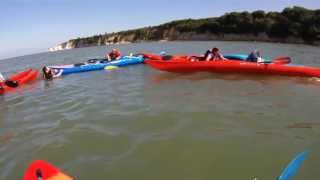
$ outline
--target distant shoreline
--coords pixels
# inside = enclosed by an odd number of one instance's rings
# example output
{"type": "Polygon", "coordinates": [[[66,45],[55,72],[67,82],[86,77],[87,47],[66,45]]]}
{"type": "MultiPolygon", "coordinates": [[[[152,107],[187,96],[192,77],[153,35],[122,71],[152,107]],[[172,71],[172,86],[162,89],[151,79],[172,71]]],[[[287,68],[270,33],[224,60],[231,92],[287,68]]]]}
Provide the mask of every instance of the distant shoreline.
{"type": "Polygon", "coordinates": [[[298,39],[295,41],[291,39],[286,39],[282,40],[272,39],[264,40],[266,39],[254,39],[250,40],[244,39],[239,36],[238,38],[232,39],[226,38],[228,39],[223,39],[215,38],[217,39],[199,40],[182,39],[176,40],[168,40],[148,41],[141,41],[121,43],[121,42],[105,44],[97,45],[91,44],[93,45],[80,46],[74,47],[62,44],[59,45],[49,49],[49,52],[52,52],[64,50],[69,50],[77,48],[99,47],[101,46],[120,45],[146,43],[156,43],[175,42],[207,42],[216,41],[235,42],[251,42],[256,43],[254,42],[267,43],[274,43],[298,45],[307,45],[311,46],[316,47],[320,46],[320,41],[313,42],[315,43],[313,44],[305,43],[301,40],[303,39],[298,39]]]}
{"type": "MultiPolygon", "coordinates": [[[[139,42],[129,43],[132,44],[149,43],[167,43],[182,42],[180,43],[186,42],[184,43],[193,42],[232,42],[239,43],[243,42],[262,43],[273,43],[271,44],[277,43],[283,45],[299,45],[313,47],[319,47],[317,46],[316,46],[308,44],[287,43],[275,42],[256,41],[222,41],[218,40],[202,41],[186,41],[182,40],[182,41],[177,40],[175,41],[149,41],[139,42]]],[[[0,58],[0,61],[4,61],[17,58],[21,58],[26,56],[39,55],[49,53],[55,53],[53,52],[43,51],[41,52],[33,53],[10,57],[0,58]]],[[[103,45],[99,46],[95,46],[81,47],[82,48],[86,48],[103,47],[108,47],[108,45],[103,45]]],[[[122,44],[118,44],[118,45],[122,45],[122,44]]],[[[125,44],[123,44],[123,45],[127,45],[125,44]]],[[[68,49],[71,50],[73,49],[68,49]]]]}
{"type": "Polygon", "coordinates": [[[108,33],[82,38],[72,39],[49,49],[51,51],[79,48],[84,47],[99,46],[119,44],[124,44],[144,42],[165,41],[210,41],[214,40],[219,41],[249,41],[283,43],[304,44],[320,46],[320,10],[312,10],[301,7],[294,7],[290,8],[286,8],[281,12],[266,12],[259,10],[251,13],[247,12],[235,12],[227,13],[221,17],[217,17],[201,19],[189,19],[169,22],[162,25],[112,33],[108,33]]]}

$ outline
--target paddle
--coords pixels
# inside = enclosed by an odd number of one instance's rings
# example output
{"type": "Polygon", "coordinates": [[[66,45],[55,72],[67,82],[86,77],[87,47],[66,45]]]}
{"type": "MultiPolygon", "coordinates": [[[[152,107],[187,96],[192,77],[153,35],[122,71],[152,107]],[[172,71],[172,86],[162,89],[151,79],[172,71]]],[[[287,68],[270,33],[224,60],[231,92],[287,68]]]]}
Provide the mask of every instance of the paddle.
{"type": "Polygon", "coordinates": [[[289,57],[278,57],[274,59],[273,58],[272,63],[277,64],[287,64],[291,63],[291,58],[289,57]]]}
{"type": "Polygon", "coordinates": [[[291,58],[289,57],[278,57],[272,60],[264,59],[264,61],[262,62],[258,62],[256,63],[265,64],[272,64],[270,63],[275,64],[287,64],[291,63],[291,58]]]}
{"type": "Polygon", "coordinates": [[[305,151],[297,155],[287,166],[282,173],[278,178],[277,180],[291,180],[292,177],[297,173],[298,169],[299,169],[306,158],[308,156],[309,152],[308,150],[305,151]]]}

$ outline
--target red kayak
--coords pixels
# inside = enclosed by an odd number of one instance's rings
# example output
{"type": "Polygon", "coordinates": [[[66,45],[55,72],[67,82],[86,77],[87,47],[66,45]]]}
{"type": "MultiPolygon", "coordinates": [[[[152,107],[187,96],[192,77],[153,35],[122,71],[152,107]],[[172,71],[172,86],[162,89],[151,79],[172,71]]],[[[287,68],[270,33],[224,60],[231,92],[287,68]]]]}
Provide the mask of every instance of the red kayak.
{"type": "Polygon", "coordinates": [[[10,91],[14,90],[19,87],[27,83],[35,80],[38,76],[38,72],[37,70],[29,69],[28,70],[18,73],[10,77],[8,80],[15,81],[16,81],[18,86],[16,87],[10,87],[4,83],[0,83],[0,86],[3,88],[0,88],[0,94],[3,94],[10,91]]]}
{"type": "Polygon", "coordinates": [[[26,171],[23,177],[23,180],[40,180],[38,179],[45,180],[72,180],[73,178],[67,175],[60,171],[60,170],[49,163],[45,161],[41,160],[35,160],[37,161],[33,161],[26,171]]]}
{"type": "Polygon", "coordinates": [[[197,61],[195,57],[189,56],[161,56],[150,54],[143,54],[146,58],[145,63],[156,69],[164,71],[173,72],[183,73],[188,72],[198,72],[202,71],[222,73],[248,73],[255,74],[278,75],[292,76],[315,77],[320,77],[320,68],[289,64],[290,58],[286,57],[282,57],[274,59],[271,63],[261,63],[242,61],[230,59],[229,60],[209,61],[197,61]]]}

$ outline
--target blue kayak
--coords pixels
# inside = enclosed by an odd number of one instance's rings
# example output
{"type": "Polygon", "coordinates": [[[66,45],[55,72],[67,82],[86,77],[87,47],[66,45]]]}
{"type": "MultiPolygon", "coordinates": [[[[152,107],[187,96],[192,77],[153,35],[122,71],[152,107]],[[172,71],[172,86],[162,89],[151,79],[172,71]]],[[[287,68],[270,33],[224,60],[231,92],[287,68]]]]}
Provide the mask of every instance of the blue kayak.
{"type": "Polygon", "coordinates": [[[107,66],[117,66],[119,67],[131,65],[143,63],[144,59],[142,56],[125,56],[121,58],[122,59],[112,61],[108,61],[105,59],[99,59],[89,60],[88,62],[68,65],[54,66],[48,66],[48,68],[52,69],[56,75],[55,77],[68,74],[84,72],[91,71],[102,70],[107,66]]]}

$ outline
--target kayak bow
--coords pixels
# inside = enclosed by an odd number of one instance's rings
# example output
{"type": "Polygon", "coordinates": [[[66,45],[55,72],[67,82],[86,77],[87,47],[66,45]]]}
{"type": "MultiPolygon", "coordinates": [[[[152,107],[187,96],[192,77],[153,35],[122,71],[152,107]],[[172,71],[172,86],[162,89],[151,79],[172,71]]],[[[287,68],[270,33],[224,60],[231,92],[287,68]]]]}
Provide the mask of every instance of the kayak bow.
{"type": "Polygon", "coordinates": [[[23,177],[23,180],[73,180],[73,178],[65,174],[57,168],[45,161],[41,160],[36,160],[32,162],[26,171],[23,177]]]}

